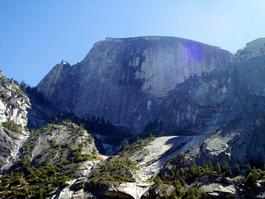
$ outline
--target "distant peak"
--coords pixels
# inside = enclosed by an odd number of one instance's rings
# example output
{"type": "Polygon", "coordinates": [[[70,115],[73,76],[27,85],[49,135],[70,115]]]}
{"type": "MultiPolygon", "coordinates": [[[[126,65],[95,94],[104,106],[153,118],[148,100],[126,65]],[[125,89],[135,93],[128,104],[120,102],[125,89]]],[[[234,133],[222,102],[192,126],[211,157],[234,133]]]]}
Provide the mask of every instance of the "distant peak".
{"type": "Polygon", "coordinates": [[[4,77],[4,74],[2,70],[0,70],[0,78],[4,77]]]}
{"type": "Polygon", "coordinates": [[[63,65],[70,65],[67,61],[63,60],[62,60],[60,64],[63,65]]]}
{"type": "Polygon", "coordinates": [[[240,50],[237,52],[237,56],[240,58],[249,59],[265,55],[265,38],[258,38],[246,44],[246,47],[244,49],[240,50]]]}
{"type": "Polygon", "coordinates": [[[256,39],[246,44],[246,48],[260,48],[265,46],[265,38],[259,38],[257,39],[256,39]]]}

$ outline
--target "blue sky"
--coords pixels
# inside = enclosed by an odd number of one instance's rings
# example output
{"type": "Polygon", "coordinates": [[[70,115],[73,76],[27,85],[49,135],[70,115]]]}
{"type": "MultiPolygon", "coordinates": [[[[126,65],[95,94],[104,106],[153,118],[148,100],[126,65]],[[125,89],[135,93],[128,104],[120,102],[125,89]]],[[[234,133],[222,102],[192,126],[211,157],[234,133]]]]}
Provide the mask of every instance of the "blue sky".
{"type": "Polygon", "coordinates": [[[8,77],[12,77],[19,81],[24,80],[32,86],[36,85],[54,65],[64,59],[73,64],[81,61],[89,51],[94,43],[107,37],[126,37],[148,35],[154,35],[173,36],[187,38],[218,46],[233,52],[240,48],[244,47],[245,43],[259,37],[265,37],[265,0],[255,0],[251,1],[247,0],[47,0],[43,1],[33,0],[0,0],[0,67],[8,77]]]}

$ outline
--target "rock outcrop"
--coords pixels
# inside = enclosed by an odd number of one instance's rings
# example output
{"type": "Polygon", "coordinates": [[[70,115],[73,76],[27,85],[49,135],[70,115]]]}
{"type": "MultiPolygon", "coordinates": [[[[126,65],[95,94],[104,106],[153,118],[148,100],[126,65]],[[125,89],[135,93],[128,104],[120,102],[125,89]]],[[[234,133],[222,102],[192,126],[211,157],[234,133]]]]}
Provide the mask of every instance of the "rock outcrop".
{"type": "Polygon", "coordinates": [[[20,125],[24,127],[27,125],[28,117],[27,119],[28,110],[31,106],[30,101],[25,92],[20,89],[12,80],[8,80],[8,79],[4,77],[3,73],[1,71],[0,78],[0,123],[5,122],[9,120],[11,120],[20,125]]]}
{"type": "Polygon", "coordinates": [[[28,138],[28,133],[16,132],[12,130],[10,130],[1,126],[0,129],[0,155],[1,153],[0,162],[0,173],[7,171],[14,163],[17,159],[18,158],[20,153],[19,152],[27,138],[28,138]]]}
{"type": "MultiPolygon", "coordinates": [[[[31,162],[37,165],[41,165],[49,159],[50,163],[57,164],[65,160],[71,161],[71,156],[77,155],[77,152],[81,156],[91,156],[91,160],[93,158],[92,154],[96,155],[99,154],[97,150],[95,145],[94,140],[88,132],[77,125],[68,121],[63,122],[58,124],[49,124],[40,129],[31,132],[31,136],[24,145],[22,154],[26,153],[29,157],[31,162]]],[[[78,157],[72,157],[73,159],[78,157]]]]}
{"type": "Polygon", "coordinates": [[[238,51],[236,57],[243,59],[250,59],[256,57],[258,57],[264,55],[265,51],[265,38],[259,38],[246,44],[246,47],[243,49],[238,51]]]}

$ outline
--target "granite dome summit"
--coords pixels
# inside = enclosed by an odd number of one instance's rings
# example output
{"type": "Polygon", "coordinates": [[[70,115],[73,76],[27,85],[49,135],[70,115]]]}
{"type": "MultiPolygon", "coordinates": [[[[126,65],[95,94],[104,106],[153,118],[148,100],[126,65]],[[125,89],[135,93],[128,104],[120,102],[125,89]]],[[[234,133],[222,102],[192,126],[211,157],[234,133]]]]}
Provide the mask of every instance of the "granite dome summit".
{"type": "Polygon", "coordinates": [[[103,117],[116,125],[121,125],[129,128],[137,133],[141,132],[146,124],[158,118],[160,104],[170,91],[183,82],[193,76],[200,76],[228,64],[232,56],[229,52],[216,47],[190,40],[172,37],[147,36],[145,37],[123,38],[107,38],[103,41],[97,42],[85,58],[79,63],[72,66],[68,64],[61,63],[55,66],[41,82],[37,86],[38,91],[43,94],[45,98],[61,110],[65,112],[70,112],[81,117],[88,117],[92,115],[103,117]]]}

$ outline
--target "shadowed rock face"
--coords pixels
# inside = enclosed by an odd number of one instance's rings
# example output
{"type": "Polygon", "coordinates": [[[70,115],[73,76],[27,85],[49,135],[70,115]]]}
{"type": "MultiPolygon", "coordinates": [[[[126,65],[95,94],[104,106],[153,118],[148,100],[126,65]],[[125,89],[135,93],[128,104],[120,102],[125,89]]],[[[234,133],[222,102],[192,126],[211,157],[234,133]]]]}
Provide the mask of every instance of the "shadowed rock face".
{"type": "Polygon", "coordinates": [[[115,124],[129,127],[136,132],[140,132],[146,124],[148,122],[158,118],[160,103],[170,91],[190,77],[196,75],[200,76],[206,74],[215,69],[227,65],[231,57],[230,53],[219,48],[188,40],[169,37],[136,37],[138,38],[117,39],[107,38],[106,40],[96,43],[92,49],[82,62],[72,66],[64,61],[54,67],[51,71],[39,84],[37,88],[46,98],[62,111],[75,113],[77,116],[86,117],[92,115],[101,116],[115,124]]]}
{"type": "MultiPolygon", "coordinates": [[[[265,118],[265,57],[265,51],[261,53],[264,46],[259,43],[265,40],[261,39],[248,43],[244,50],[240,50],[235,56],[235,58],[231,64],[229,73],[226,81],[224,81],[222,85],[227,87],[227,93],[223,101],[220,105],[221,112],[214,108],[215,113],[210,116],[220,116],[218,117],[211,117],[213,118],[212,122],[217,122],[216,118],[229,118],[228,120],[224,120],[220,123],[218,131],[213,130],[214,135],[210,136],[203,143],[186,154],[186,156],[189,161],[193,158],[200,164],[210,160],[214,163],[217,161],[222,164],[229,161],[234,166],[237,164],[244,166],[248,163],[250,163],[263,165],[265,158],[265,152],[264,143],[265,139],[264,132],[265,128],[264,124],[265,118]]],[[[194,92],[190,95],[194,97],[194,92]]],[[[188,100],[193,100],[190,96],[188,100]]],[[[220,75],[215,77],[216,80],[220,75]]],[[[201,110],[199,113],[203,113],[201,110]]]]}
{"type": "Polygon", "coordinates": [[[175,89],[170,92],[165,98],[161,104],[161,109],[160,120],[163,130],[174,134],[185,131],[198,132],[202,132],[219,127],[235,116],[234,112],[231,112],[231,105],[233,102],[231,94],[232,92],[229,81],[230,73],[230,68],[228,65],[221,68],[217,68],[212,71],[206,76],[195,76],[191,77],[183,83],[177,85],[175,89]]]}

